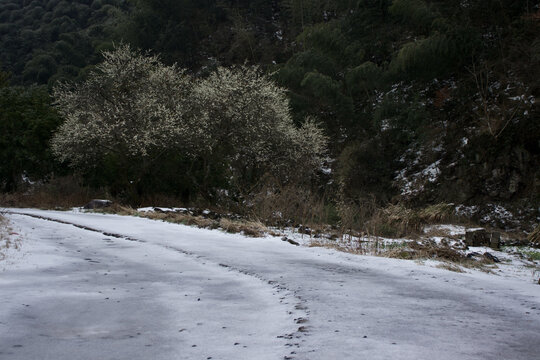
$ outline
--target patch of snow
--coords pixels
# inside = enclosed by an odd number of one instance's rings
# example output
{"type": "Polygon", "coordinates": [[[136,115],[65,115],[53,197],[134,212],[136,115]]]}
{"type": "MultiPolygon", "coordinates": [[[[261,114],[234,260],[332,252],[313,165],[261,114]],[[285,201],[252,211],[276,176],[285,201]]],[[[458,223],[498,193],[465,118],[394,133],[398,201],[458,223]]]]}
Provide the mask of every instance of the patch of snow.
{"type": "Polygon", "coordinates": [[[491,221],[496,217],[497,219],[501,219],[512,220],[513,218],[513,214],[503,207],[504,206],[493,204],[489,204],[491,208],[492,212],[492,214],[486,214],[483,218],[482,216],[482,221],[487,223],[491,221]]]}
{"type": "Polygon", "coordinates": [[[467,206],[462,204],[455,207],[455,211],[456,215],[461,216],[468,218],[470,218],[477,214],[479,210],[479,207],[475,205],[471,206],[467,206]]]}
{"type": "Polygon", "coordinates": [[[395,178],[395,182],[399,184],[400,188],[401,195],[410,196],[416,196],[424,190],[426,182],[432,183],[436,182],[441,173],[440,168],[439,168],[441,160],[437,160],[437,161],[431,164],[422,170],[411,175],[406,175],[407,169],[402,169],[395,178]]]}
{"type": "Polygon", "coordinates": [[[442,224],[440,225],[430,225],[425,227],[424,229],[424,233],[428,233],[432,231],[439,230],[441,230],[448,233],[448,235],[452,236],[461,235],[465,235],[465,234],[468,229],[464,226],[455,225],[449,224],[442,224]]]}
{"type": "Polygon", "coordinates": [[[320,169],[324,174],[328,175],[332,173],[332,169],[329,167],[323,167],[320,169]]]}
{"type": "Polygon", "coordinates": [[[186,208],[178,207],[169,208],[171,207],[143,207],[136,210],[139,212],[153,212],[157,211],[162,212],[186,212],[190,211],[186,208]]]}
{"type": "Polygon", "coordinates": [[[441,172],[439,168],[439,167],[441,160],[437,160],[437,161],[433,163],[423,170],[421,171],[422,175],[426,177],[429,182],[435,182],[438,178],[441,172]]]}
{"type": "Polygon", "coordinates": [[[433,149],[432,150],[436,152],[441,152],[445,149],[444,148],[442,144],[438,144],[437,146],[433,147],[433,149]]]}

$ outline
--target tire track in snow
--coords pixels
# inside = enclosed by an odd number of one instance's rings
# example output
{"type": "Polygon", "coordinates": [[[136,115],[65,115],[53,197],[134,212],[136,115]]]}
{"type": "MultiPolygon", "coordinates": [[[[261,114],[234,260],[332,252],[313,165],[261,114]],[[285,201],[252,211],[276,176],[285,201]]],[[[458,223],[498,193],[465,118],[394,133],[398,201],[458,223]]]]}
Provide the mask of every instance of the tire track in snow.
{"type": "MultiPolygon", "coordinates": [[[[211,260],[205,257],[178,247],[154,243],[151,244],[157,246],[180,253],[194,260],[203,265],[207,262],[211,263],[230,271],[257,279],[265,285],[271,286],[275,293],[279,295],[279,303],[289,304],[288,300],[294,304],[289,310],[287,314],[293,316],[295,325],[299,327],[296,330],[286,334],[279,335],[278,338],[289,340],[284,346],[293,349],[300,349],[305,336],[309,336],[309,319],[310,311],[307,305],[307,301],[300,296],[296,290],[291,290],[285,285],[276,280],[269,279],[257,273],[228,264],[220,263],[215,263],[211,260]]],[[[20,215],[26,216],[46,221],[54,222],[66,225],[70,225],[83,230],[98,233],[103,235],[109,237],[147,244],[148,241],[143,240],[117,233],[106,232],[95,228],[49,217],[21,212],[6,211],[7,214],[20,215]]],[[[284,360],[295,359],[296,351],[292,350],[288,355],[284,356],[284,360]]],[[[307,350],[303,349],[304,353],[307,350]]]]}

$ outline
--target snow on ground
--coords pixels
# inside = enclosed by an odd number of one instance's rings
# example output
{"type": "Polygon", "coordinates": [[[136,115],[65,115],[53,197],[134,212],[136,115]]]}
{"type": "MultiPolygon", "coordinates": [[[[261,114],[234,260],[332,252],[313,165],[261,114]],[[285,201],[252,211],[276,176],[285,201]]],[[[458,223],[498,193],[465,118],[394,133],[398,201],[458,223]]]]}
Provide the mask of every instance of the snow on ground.
{"type": "Polygon", "coordinates": [[[140,218],[98,214],[12,209],[19,212],[51,218],[98,230],[91,231],[65,224],[19,215],[9,215],[10,220],[23,236],[23,259],[7,266],[0,275],[0,290],[5,300],[0,308],[0,359],[209,359],[390,359],[533,359],[538,356],[537,345],[540,340],[540,286],[519,279],[502,277],[478,272],[461,274],[402,260],[354,255],[321,248],[296,247],[272,237],[256,239],[140,218]]]}
{"type": "Polygon", "coordinates": [[[25,255],[21,261],[7,265],[0,278],[2,305],[0,309],[0,359],[208,359],[275,359],[274,355],[284,348],[285,341],[277,337],[287,334],[293,323],[286,304],[282,304],[274,289],[251,276],[226,270],[217,264],[201,262],[194,257],[162,246],[125,240],[50,222],[17,216],[12,216],[11,220],[25,232],[24,246],[21,250],[25,255]]]}
{"type": "Polygon", "coordinates": [[[147,212],[155,212],[156,210],[162,212],[188,212],[188,209],[186,208],[180,208],[156,207],[145,207],[141,208],[138,208],[137,211],[140,212],[144,213],[147,212]]]}
{"type": "Polygon", "coordinates": [[[9,222],[4,218],[0,216],[0,271],[3,265],[17,261],[21,255],[20,251],[19,251],[22,243],[20,234],[19,234],[12,229],[9,222]]]}
{"type": "MultiPolygon", "coordinates": [[[[529,251],[538,251],[538,249],[523,247],[520,250],[515,247],[507,247],[497,250],[487,247],[468,247],[467,250],[462,251],[463,254],[471,256],[476,254],[480,255],[488,253],[496,257],[501,262],[487,268],[492,274],[504,277],[520,279],[526,282],[538,283],[540,276],[540,261],[536,260],[530,260],[523,257],[523,253],[529,251]]],[[[425,228],[424,232],[428,234],[432,232],[441,231],[450,237],[464,239],[466,231],[474,231],[483,229],[481,228],[468,228],[463,226],[453,225],[432,225],[425,228]]],[[[440,242],[445,237],[429,237],[440,242]]],[[[468,270],[467,271],[473,272],[476,270],[468,270]]]]}
{"type": "Polygon", "coordinates": [[[430,233],[436,231],[440,231],[444,232],[448,235],[452,236],[461,235],[465,235],[466,230],[472,231],[480,229],[478,228],[469,228],[469,229],[464,226],[449,224],[443,224],[441,225],[429,225],[424,228],[424,232],[426,233],[430,233]]]}
{"type": "MultiPolygon", "coordinates": [[[[517,279],[524,282],[537,284],[540,278],[540,260],[530,260],[523,256],[523,252],[538,252],[538,249],[523,247],[519,248],[513,247],[504,247],[498,250],[487,247],[470,247],[466,250],[456,250],[465,256],[470,255],[481,259],[483,254],[488,253],[496,257],[501,262],[491,265],[485,265],[481,268],[465,267],[454,264],[455,268],[467,273],[475,274],[476,273],[487,272],[493,275],[517,279]]],[[[286,237],[304,246],[320,246],[339,249],[346,252],[369,255],[385,256],[385,252],[397,249],[406,249],[408,244],[417,240],[405,238],[390,238],[371,236],[354,237],[346,235],[342,238],[332,239],[322,236],[316,238],[302,233],[289,228],[284,231],[286,237]]],[[[440,245],[441,243],[446,242],[450,245],[461,245],[467,231],[472,231],[484,229],[451,224],[427,225],[421,240],[428,240],[440,245]],[[440,236],[431,235],[435,233],[440,236]]],[[[440,267],[445,263],[432,258],[428,261],[416,261],[420,264],[432,267],[440,267]]]]}

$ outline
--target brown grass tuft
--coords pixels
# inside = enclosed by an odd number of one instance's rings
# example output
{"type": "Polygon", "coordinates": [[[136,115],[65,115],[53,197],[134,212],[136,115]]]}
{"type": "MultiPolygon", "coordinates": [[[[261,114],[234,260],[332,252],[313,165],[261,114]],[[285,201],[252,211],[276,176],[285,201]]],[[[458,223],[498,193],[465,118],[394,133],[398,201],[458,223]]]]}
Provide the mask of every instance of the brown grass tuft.
{"type": "Polygon", "coordinates": [[[413,251],[409,249],[393,249],[386,252],[379,254],[380,256],[392,258],[409,260],[418,259],[422,258],[423,257],[416,255],[418,254],[413,251]]]}
{"type": "Polygon", "coordinates": [[[188,225],[192,225],[196,226],[200,228],[217,228],[217,222],[211,219],[206,218],[201,216],[187,216],[186,219],[186,224],[188,225]]]}
{"type": "Polygon", "coordinates": [[[443,203],[439,203],[427,207],[418,211],[418,217],[422,223],[427,224],[435,224],[454,220],[454,213],[453,206],[448,204],[443,203]]]}
{"type": "Polygon", "coordinates": [[[437,265],[436,267],[439,268],[444,269],[455,272],[459,273],[463,273],[464,271],[460,266],[453,263],[448,262],[444,262],[442,263],[437,265]]]}
{"type": "Polygon", "coordinates": [[[418,242],[410,242],[410,248],[415,251],[417,258],[421,258],[445,260],[453,262],[463,262],[469,260],[462,254],[457,250],[448,246],[433,244],[429,242],[422,243],[418,242]]]}
{"type": "Polygon", "coordinates": [[[535,229],[528,235],[527,239],[532,246],[540,246],[540,224],[535,227],[535,229]]]}
{"type": "Polygon", "coordinates": [[[219,223],[221,228],[226,231],[230,233],[242,233],[247,236],[254,237],[262,237],[268,230],[261,222],[253,221],[234,221],[226,218],[222,218],[219,223]]]}
{"type": "Polygon", "coordinates": [[[114,204],[113,206],[104,209],[98,210],[99,212],[112,213],[122,215],[138,216],[154,220],[159,220],[178,224],[182,224],[190,226],[196,226],[200,228],[215,229],[220,227],[225,231],[232,233],[242,233],[247,236],[254,237],[261,237],[270,232],[261,222],[254,221],[234,220],[223,218],[218,221],[202,216],[196,216],[185,213],[169,212],[139,212],[129,207],[114,204]]]}
{"type": "Polygon", "coordinates": [[[137,211],[131,207],[129,206],[121,205],[117,203],[113,203],[111,206],[100,209],[97,209],[93,210],[94,212],[101,213],[109,214],[126,215],[132,216],[137,215],[137,211]]]}

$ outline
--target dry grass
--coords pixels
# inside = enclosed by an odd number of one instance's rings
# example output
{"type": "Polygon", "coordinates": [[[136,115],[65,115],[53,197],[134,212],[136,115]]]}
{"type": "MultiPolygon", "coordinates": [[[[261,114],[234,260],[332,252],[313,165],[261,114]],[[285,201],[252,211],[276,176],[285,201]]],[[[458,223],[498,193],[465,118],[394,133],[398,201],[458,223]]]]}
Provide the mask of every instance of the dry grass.
{"type": "Polygon", "coordinates": [[[374,211],[370,219],[365,223],[365,227],[368,233],[380,236],[392,238],[406,237],[413,238],[418,238],[426,225],[448,222],[453,222],[456,220],[453,214],[453,209],[451,205],[440,203],[420,209],[415,209],[409,208],[402,204],[392,204],[384,208],[380,208],[374,211]]]}
{"type": "Polygon", "coordinates": [[[8,220],[0,214],[0,260],[4,260],[6,256],[4,251],[12,248],[15,249],[20,249],[21,238],[15,238],[15,239],[10,236],[11,231],[8,220]]]}
{"type": "Polygon", "coordinates": [[[186,225],[191,226],[196,226],[200,228],[207,228],[214,229],[219,227],[219,223],[217,221],[200,216],[195,216],[188,214],[172,212],[146,212],[142,213],[136,213],[137,217],[138,216],[155,220],[160,220],[173,223],[186,225]]]}
{"type": "Polygon", "coordinates": [[[265,225],[258,221],[236,221],[223,218],[220,221],[220,227],[224,230],[231,233],[242,233],[247,236],[254,237],[262,237],[266,233],[268,233],[268,230],[265,225]]]}
{"type": "Polygon", "coordinates": [[[383,212],[390,223],[395,224],[401,231],[403,236],[412,233],[418,233],[422,231],[425,225],[430,224],[434,224],[442,222],[448,219],[451,209],[450,205],[444,204],[437,204],[419,210],[407,208],[402,205],[392,205],[383,210],[383,212]]]}
{"type": "Polygon", "coordinates": [[[8,230],[8,223],[5,217],[1,214],[0,215],[0,243],[6,239],[7,238],[8,230]]]}
{"type": "Polygon", "coordinates": [[[129,206],[121,205],[117,203],[113,203],[111,206],[100,209],[92,210],[95,212],[109,214],[114,214],[128,216],[135,216],[139,213],[136,210],[129,206]]]}
{"type": "Polygon", "coordinates": [[[73,177],[54,178],[44,184],[36,185],[24,192],[5,194],[0,194],[0,205],[7,207],[28,207],[44,209],[68,209],[74,207],[81,206],[87,203],[92,199],[97,198],[102,198],[104,194],[100,191],[90,190],[89,188],[81,186],[79,181],[73,177]]]}
{"type": "Polygon", "coordinates": [[[429,243],[424,243],[412,242],[408,248],[402,249],[397,249],[379,254],[380,256],[411,260],[425,260],[429,259],[441,261],[437,267],[451,271],[458,272],[464,272],[463,268],[475,269],[490,273],[492,268],[496,268],[494,261],[484,257],[480,260],[476,260],[468,258],[461,253],[457,249],[443,245],[437,245],[429,243]]]}
{"type": "Polygon", "coordinates": [[[418,209],[410,208],[403,204],[391,204],[385,207],[381,207],[374,198],[363,198],[353,202],[338,202],[337,209],[340,219],[340,225],[341,235],[349,235],[349,238],[360,235],[377,236],[389,238],[398,238],[405,237],[416,239],[420,237],[426,225],[445,223],[454,223],[459,220],[454,214],[454,210],[452,205],[443,203],[435,204],[424,208],[418,209]]]}
{"type": "Polygon", "coordinates": [[[206,218],[202,216],[186,216],[184,222],[185,224],[191,226],[196,226],[199,228],[207,228],[214,229],[218,227],[216,221],[211,219],[206,218]]]}
{"type": "Polygon", "coordinates": [[[421,222],[425,224],[433,224],[447,222],[456,222],[456,217],[454,214],[454,210],[452,205],[447,204],[443,203],[439,203],[427,207],[418,211],[418,216],[421,222]]]}
{"type": "Polygon", "coordinates": [[[370,255],[399,259],[420,261],[425,260],[436,260],[442,262],[437,267],[457,272],[463,272],[463,268],[472,268],[488,272],[492,269],[488,267],[494,265],[493,261],[486,258],[479,260],[470,259],[466,257],[456,249],[445,245],[439,245],[429,242],[422,243],[414,241],[396,243],[395,246],[386,246],[375,240],[370,240],[354,244],[346,242],[310,241],[310,247],[319,247],[328,248],[353,254],[370,255]]]}
{"type": "Polygon", "coordinates": [[[472,268],[488,272],[491,271],[491,267],[496,267],[495,263],[487,257],[483,257],[479,260],[466,257],[458,248],[443,242],[438,244],[432,241],[402,241],[390,244],[380,241],[375,236],[368,240],[351,242],[345,241],[336,241],[314,240],[310,242],[310,246],[329,248],[354,254],[372,255],[384,257],[408,260],[436,260],[442,263],[440,267],[453,271],[457,271],[462,268],[472,268]]]}
{"type": "Polygon", "coordinates": [[[326,224],[330,221],[332,208],[326,205],[324,195],[320,196],[306,188],[293,185],[281,186],[270,177],[263,184],[256,192],[252,192],[244,198],[249,199],[250,206],[248,214],[250,218],[257,219],[270,226],[280,227],[287,226],[296,226],[301,225],[313,228],[320,224],[326,224]]]}
{"type": "Polygon", "coordinates": [[[452,263],[447,262],[443,262],[443,263],[437,265],[436,267],[439,268],[455,272],[459,273],[463,273],[464,271],[459,265],[452,263]]]}
{"type": "Polygon", "coordinates": [[[539,246],[540,248],[540,225],[537,225],[533,231],[528,235],[527,239],[531,245],[532,246],[539,246]]]}
{"type": "Polygon", "coordinates": [[[447,229],[433,227],[428,230],[424,230],[424,232],[423,233],[425,237],[430,238],[437,237],[455,240],[458,240],[462,237],[458,235],[451,235],[451,231],[447,229]]]}
{"type": "Polygon", "coordinates": [[[318,247],[330,249],[339,251],[358,255],[362,255],[366,254],[365,249],[359,246],[358,247],[354,246],[346,246],[345,244],[336,242],[326,242],[317,240],[313,240],[309,242],[309,247],[318,247]]]}
{"type": "Polygon", "coordinates": [[[242,233],[247,236],[254,237],[261,237],[270,232],[270,230],[260,222],[256,221],[238,220],[234,220],[223,218],[216,220],[200,215],[196,216],[188,213],[172,212],[138,212],[134,209],[130,207],[117,204],[111,206],[103,209],[95,210],[95,212],[131,216],[137,216],[154,220],[158,220],[191,226],[197,226],[198,228],[213,229],[221,228],[225,231],[231,233],[242,233]]]}
{"type": "Polygon", "coordinates": [[[378,234],[379,221],[377,207],[375,199],[373,198],[364,198],[354,202],[340,201],[337,205],[337,211],[340,218],[339,225],[340,237],[348,236],[350,240],[354,236],[359,236],[364,233],[368,235],[374,234],[378,234]]]}
{"type": "Polygon", "coordinates": [[[464,262],[468,260],[464,255],[457,250],[449,246],[442,245],[438,245],[430,242],[410,242],[410,248],[416,253],[418,257],[429,259],[434,259],[445,260],[453,262],[464,262]]]}

